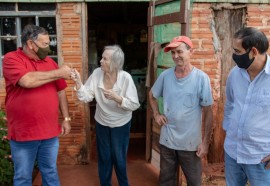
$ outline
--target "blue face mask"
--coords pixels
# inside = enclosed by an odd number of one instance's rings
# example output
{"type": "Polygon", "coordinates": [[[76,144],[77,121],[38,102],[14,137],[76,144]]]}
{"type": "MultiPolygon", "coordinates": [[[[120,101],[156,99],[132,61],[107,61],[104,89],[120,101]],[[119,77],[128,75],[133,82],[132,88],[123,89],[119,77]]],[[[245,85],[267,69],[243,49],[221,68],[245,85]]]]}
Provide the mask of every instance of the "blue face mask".
{"type": "Polygon", "coordinates": [[[244,54],[240,55],[233,54],[232,57],[235,62],[239,68],[248,69],[249,67],[253,62],[255,58],[253,57],[251,60],[249,57],[249,52],[252,50],[250,50],[244,54]]]}

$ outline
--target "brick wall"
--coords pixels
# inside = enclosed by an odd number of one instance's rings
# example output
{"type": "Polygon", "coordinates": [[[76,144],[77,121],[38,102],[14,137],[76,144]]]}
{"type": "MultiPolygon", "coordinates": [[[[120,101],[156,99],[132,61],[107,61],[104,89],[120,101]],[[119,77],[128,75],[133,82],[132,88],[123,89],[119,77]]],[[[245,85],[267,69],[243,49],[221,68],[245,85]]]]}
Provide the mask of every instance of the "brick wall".
{"type": "MultiPolygon", "coordinates": [[[[219,162],[223,160],[223,149],[224,133],[222,127],[223,113],[223,109],[224,103],[221,97],[221,87],[220,83],[222,78],[222,73],[221,67],[222,63],[221,58],[221,50],[218,46],[218,41],[212,26],[214,13],[213,14],[212,3],[194,3],[192,7],[191,32],[191,37],[196,49],[195,55],[193,57],[194,59],[192,63],[197,67],[201,69],[208,74],[211,80],[211,84],[213,91],[213,95],[215,103],[213,108],[214,110],[214,123],[215,127],[214,134],[214,138],[210,147],[210,154],[216,154],[211,156],[211,162],[219,162]]],[[[260,29],[270,38],[270,4],[246,4],[247,13],[245,22],[247,26],[251,26],[260,29]]],[[[224,4],[224,7],[229,6],[224,4]]]]}
{"type": "MultiPolygon", "coordinates": [[[[214,41],[215,43],[213,31],[211,25],[213,18],[213,14],[210,3],[194,3],[192,7],[191,33],[191,37],[194,44],[195,52],[193,58],[192,64],[205,72],[209,75],[211,83],[213,96],[215,102],[213,106],[214,116],[213,115],[214,121],[214,125],[217,126],[217,118],[218,102],[220,98],[220,89],[221,71],[221,67],[220,54],[219,50],[215,48],[214,41]]],[[[220,126],[215,132],[220,133],[220,126]]],[[[220,151],[222,152],[224,148],[220,147],[220,151]]]]}
{"type": "Polygon", "coordinates": [[[247,7],[248,13],[247,22],[247,26],[255,27],[261,30],[266,34],[269,39],[270,37],[270,4],[249,4],[247,7]]]}
{"type": "Polygon", "coordinates": [[[195,51],[193,58],[192,64],[202,70],[208,74],[211,80],[211,86],[212,84],[214,98],[215,100],[219,99],[219,94],[220,68],[219,53],[215,51],[213,41],[214,43],[213,37],[214,39],[213,33],[211,29],[211,21],[213,20],[213,16],[211,8],[211,4],[207,3],[194,3],[193,6],[191,26],[191,37],[194,45],[195,51]]]}
{"type": "MultiPolygon", "coordinates": [[[[65,64],[73,68],[75,68],[82,74],[84,64],[83,55],[83,50],[86,50],[83,46],[83,40],[87,39],[82,37],[84,31],[82,25],[83,16],[82,12],[84,7],[82,3],[59,3],[57,9],[57,13],[58,35],[59,47],[58,45],[60,59],[59,61],[60,65],[65,64]]],[[[68,86],[66,92],[68,98],[69,108],[69,112],[72,119],[71,123],[72,127],[71,133],[64,137],[60,137],[60,145],[58,162],[61,164],[75,164],[86,163],[88,160],[88,149],[87,136],[86,132],[90,132],[86,128],[86,124],[90,124],[87,121],[88,114],[85,105],[78,100],[75,91],[73,90],[74,82],[67,80],[68,86]]]]}

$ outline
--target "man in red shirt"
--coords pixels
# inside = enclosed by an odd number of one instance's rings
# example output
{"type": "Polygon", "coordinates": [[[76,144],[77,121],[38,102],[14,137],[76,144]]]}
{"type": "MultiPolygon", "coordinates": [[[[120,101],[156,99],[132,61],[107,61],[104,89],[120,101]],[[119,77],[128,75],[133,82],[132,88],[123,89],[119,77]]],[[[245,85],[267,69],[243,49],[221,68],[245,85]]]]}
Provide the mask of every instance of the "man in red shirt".
{"type": "Polygon", "coordinates": [[[3,70],[6,86],[6,108],[8,124],[8,136],[10,143],[12,158],[14,165],[14,186],[32,186],[32,172],[36,159],[41,172],[43,185],[47,185],[56,186],[60,185],[56,165],[59,144],[58,137],[59,134],[67,135],[70,131],[71,127],[67,101],[65,91],[67,85],[64,79],[70,79],[71,70],[68,66],[64,65],[59,68],[57,64],[52,59],[48,57],[50,39],[47,31],[41,27],[33,25],[27,25],[24,29],[21,36],[22,44],[22,48],[19,48],[15,51],[7,53],[4,57],[3,64],[3,70]],[[58,110],[60,108],[64,119],[61,126],[58,121],[58,110]]]}

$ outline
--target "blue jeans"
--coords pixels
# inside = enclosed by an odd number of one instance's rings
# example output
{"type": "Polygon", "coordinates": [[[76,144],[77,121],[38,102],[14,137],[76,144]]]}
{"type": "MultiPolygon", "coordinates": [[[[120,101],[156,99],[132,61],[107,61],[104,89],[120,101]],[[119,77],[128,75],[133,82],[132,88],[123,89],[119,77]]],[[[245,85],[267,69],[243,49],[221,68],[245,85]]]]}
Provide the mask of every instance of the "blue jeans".
{"type": "Polygon", "coordinates": [[[226,182],[227,186],[246,186],[248,180],[251,186],[269,186],[270,184],[270,170],[265,170],[266,163],[252,164],[242,164],[238,163],[226,153],[225,154],[225,172],[226,182]]]}
{"type": "Polygon", "coordinates": [[[119,186],[128,186],[127,167],[126,168],[127,154],[129,141],[131,122],[130,120],[128,123],[120,127],[111,128],[100,124],[97,121],[96,126],[96,137],[97,141],[98,161],[98,169],[100,182],[101,186],[111,186],[111,181],[113,165],[115,170],[118,181],[119,186]]]}
{"type": "Polygon", "coordinates": [[[177,174],[177,170],[179,166],[180,165],[183,172],[186,178],[188,186],[200,186],[201,184],[202,167],[201,163],[201,159],[196,155],[196,151],[191,151],[177,150],[171,149],[163,145],[160,145],[160,166],[159,185],[162,186],[176,186],[177,184],[177,180],[178,176],[177,174]]]}
{"type": "Polygon", "coordinates": [[[34,164],[37,159],[38,166],[42,176],[42,186],[60,186],[58,175],[56,162],[58,153],[59,143],[58,137],[49,139],[45,140],[39,140],[23,142],[17,142],[10,139],[10,145],[11,149],[12,159],[14,163],[14,186],[32,186],[32,175],[34,164]]]}

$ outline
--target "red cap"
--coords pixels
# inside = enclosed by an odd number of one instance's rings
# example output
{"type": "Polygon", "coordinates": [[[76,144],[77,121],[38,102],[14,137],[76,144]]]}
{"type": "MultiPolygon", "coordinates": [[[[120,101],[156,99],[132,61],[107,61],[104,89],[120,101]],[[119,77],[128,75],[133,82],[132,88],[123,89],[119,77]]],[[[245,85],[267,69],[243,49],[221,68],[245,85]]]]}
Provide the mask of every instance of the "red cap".
{"type": "Polygon", "coordinates": [[[173,38],[171,42],[164,48],[164,52],[167,52],[171,50],[171,48],[175,48],[179,46],[181,43],[182,42],[183,42],[189,46],[189,47],[193,48],[193,46],[192,42],[189,37],[183,36],[178,36],[174,38],[173,38]]]}

